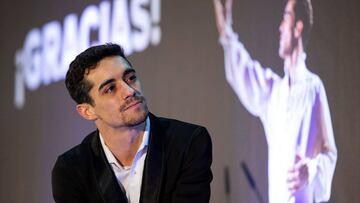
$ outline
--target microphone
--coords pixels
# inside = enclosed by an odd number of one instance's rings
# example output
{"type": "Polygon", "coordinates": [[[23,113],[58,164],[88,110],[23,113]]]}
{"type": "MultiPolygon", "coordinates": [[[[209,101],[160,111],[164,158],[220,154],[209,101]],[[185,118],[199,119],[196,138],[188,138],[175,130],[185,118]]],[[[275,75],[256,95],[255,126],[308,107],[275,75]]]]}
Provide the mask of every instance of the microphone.
{"type": "Polygon", "coordinates": [[[226,166],[224,168],[224,182],[225,198],[226,198],[225,201],[226,203],[230,203],[230,176],[229,168],[230,167],[226,166]]]}
{"type": "Polygon", "coordinates": [[[261,195],[259,190],[258,189],[252,175],[251,175],[250,171],[247,166],[245,162],[241,161],[241,166],[244,173],[246,177],[248,183],[253,191],[254,191],[259,203],[264,203],[264,201],[261,195]]]}

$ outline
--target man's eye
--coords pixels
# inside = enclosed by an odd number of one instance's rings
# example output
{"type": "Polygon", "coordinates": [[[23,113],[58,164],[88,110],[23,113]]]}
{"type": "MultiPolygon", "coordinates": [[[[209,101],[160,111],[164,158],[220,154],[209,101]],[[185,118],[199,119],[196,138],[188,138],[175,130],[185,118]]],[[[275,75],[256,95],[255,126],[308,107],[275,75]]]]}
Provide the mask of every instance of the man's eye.
{"type": "Polygon", "coordinates": [[[107,93],[105,94],[110,93],[114,92],[116,87],[114,86],[116,85],[113,85],[109,86],[109,87],[105,89],[104,93],[107,93]]]}
{"type": "Polygon", "coordinates": [[[136,81],[137,77],[135,74],[134,75],[130,75],[127,79],[127,81],[128,83],[136,81]]]}

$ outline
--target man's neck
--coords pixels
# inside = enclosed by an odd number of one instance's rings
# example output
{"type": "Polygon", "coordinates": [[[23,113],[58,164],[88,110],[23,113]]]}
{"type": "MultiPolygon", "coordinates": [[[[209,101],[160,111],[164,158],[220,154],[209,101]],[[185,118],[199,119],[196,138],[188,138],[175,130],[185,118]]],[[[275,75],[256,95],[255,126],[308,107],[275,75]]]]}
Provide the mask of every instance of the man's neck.
{"type": "Polygon", "coordinates": [[[97,126],[103,138],[106,145],[116,158],[122,166],[131,166],[135,156],[142,142],[145,130],[146,125],[146,121],[136,126],[130,127],[113,128],[105,127],[98,125],[97,126]]]}
{"type": "Polygon", "coordinates": [[[300,41],[297,46],[293,49],[292,53],[285,57],[284,62],[285,69],[287,69],[286,71],[288,72],[289,78],[289,83],[291,86],[291,84],[293,80],[296,76],[296,69],[300,60],[302,60],[303,50],[302,44],[300,41]]]}

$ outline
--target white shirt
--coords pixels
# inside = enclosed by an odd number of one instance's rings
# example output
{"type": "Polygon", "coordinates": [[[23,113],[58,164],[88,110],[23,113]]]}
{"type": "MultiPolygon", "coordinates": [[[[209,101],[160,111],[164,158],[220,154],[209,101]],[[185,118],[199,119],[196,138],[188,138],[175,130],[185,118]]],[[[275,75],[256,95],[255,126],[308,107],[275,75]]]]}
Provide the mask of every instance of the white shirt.
{"type": "Polygon", "coordinates": [[[244,106],[251,114],[260,118],[263,124],[268,145],[268,163],[269,203],[282,203],[295,202],[307,203],[327,201],[330,197],[332,179],[336,163],[337,155],[327,98],[323,84],[319,77],[308,70],[305,64],[305,54],[299,57],[295,69],[295,77],[291,79],[291,87],[289,83],[289,77],[287,63],[284,68],[285,76],[281,78],[269,68],[263,68],[258,61],[253,60],[229,25],[227,25],[224,37],[219,39],[224,49],[225,59],[225,71],[227,80],[244,106]],[[296,155],[310,159],[308,185],[297,193],[295,197],[291,196],[287,188],[287,176],[289,168],[294,165],[296,155]]]}
{"type": "Polygon", "coordinates": [[[120,186],[126,193],[127,198],[129,203],[138,203],[140,199],[141,186],[145,159],[147,154],[148,144],[150,129],[150,120],[148,117],[146,120],[146,128],[143,137],[142,142],[136,154],[131,167],[124,167],[119,164],[117,160],[109,149],[106,145],[100,133],[100,138],[101,144],[104,150],[106,157],[114,172],[120,186]]]}

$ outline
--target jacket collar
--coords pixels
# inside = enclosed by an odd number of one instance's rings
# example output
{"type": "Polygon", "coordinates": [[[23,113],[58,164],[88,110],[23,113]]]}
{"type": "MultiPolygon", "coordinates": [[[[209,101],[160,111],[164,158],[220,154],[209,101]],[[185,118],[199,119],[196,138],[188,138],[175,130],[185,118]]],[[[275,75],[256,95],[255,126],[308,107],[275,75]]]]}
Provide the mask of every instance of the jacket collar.
{"type": "Polygon", "coordinates": [[[105,156],[105,154],[101,146],[99,135],[99,131],[96,131],[94,136],[92,137],[91,146],[94,155],[92,160],[93,164],[93,168],[97,185],[104,202],[109,203],[127,203],[126,193],[125,193],[118,183],[115,175],[105,156]]]}
{"type": "Polygon", "coordinates": [[[159,201],[160,190],[161,186],[164,168],[164,152],[165,138],[164,134],[165,130],[157,117],[150,113],[149,112],[150,122],[150,135],[147,155],[144,168],[143,175],[142,186],[140,198],[140,203],[155,203],[159,201]]]}
{"type": "MultiPolygon", "coordinates": [[[[144,167],[140,198],[140,202],[145,203],[156,203],[159,199],[160,191],[164,168],[164,149],[165,139],[164,132],[165,130],[157,117],[150,113],[149,112],[150,124],[150,134],[147,154],[144,167]]],[[[94,173],[99,190],[103,198],[104,202],[111,203],[127,203],[126,193],[117,182],[116,177],[106,158],[105,154],[102,148],[98,131],[93,133],[91,144],[91,148],[94,155],[92,160],[94,173]]]]}

